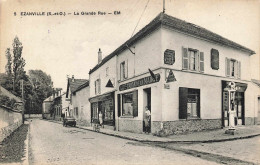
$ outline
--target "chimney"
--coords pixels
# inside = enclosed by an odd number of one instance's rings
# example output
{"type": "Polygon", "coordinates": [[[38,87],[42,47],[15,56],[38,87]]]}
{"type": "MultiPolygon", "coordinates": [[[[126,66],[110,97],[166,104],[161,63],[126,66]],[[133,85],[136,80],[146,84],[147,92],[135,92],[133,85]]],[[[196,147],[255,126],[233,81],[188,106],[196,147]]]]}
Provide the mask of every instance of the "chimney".
{"type": "Polygon", "coordinates": [[[98,56],[98,63],[99,65],[102,61],[102,53],[100,48],[99,47],[98,56]]]}
{"type": "Polygon", "coordinates": [[[75,81],[74,76],[73,74],[72,76],[72,82],[74,82],[75,81]]]}

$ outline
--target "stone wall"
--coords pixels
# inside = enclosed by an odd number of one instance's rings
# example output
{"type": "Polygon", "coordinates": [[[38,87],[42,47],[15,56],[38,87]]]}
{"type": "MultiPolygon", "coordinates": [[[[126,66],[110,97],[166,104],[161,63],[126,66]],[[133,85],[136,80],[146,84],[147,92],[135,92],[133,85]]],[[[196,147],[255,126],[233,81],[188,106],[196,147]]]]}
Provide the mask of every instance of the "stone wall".
{"type": "Polygon", "coordinates": [[[0,105],[0,142],[2,141],[7,137],[14,131],[19,127],[22,125],[22,113],[19,111],[15,111],[11,109],[0,105]]]}
{"type": "Polygon", "coordinates": [[[124,119],[118,121],[119,123],[118,122],[119,128],[118,127],[119,131],[124,131],[128,132],[141,133],[143,132],[143,121],[137,120],[133,120],[124,118],[124,119]]]}
{"type": "Polygon", "coordinates": [[[251,117],[245,117],[245,125],[253,125],[257,123],[257,118],[251,117]]]}
{"type": "Polygon", "coordinates": [[[185,120],[171,121],[167,121],[163,122],[163,128],[161,132],[161,123],[160,121],[156,121],[152,122],[152,133],[157,135],[162,134],[166,136],[167,135],[180,134],[190,132],[195,132],[199,131],[208,130],[218,129],[222,128],[221,119],[205,119],[201,120],[185,120]]]}

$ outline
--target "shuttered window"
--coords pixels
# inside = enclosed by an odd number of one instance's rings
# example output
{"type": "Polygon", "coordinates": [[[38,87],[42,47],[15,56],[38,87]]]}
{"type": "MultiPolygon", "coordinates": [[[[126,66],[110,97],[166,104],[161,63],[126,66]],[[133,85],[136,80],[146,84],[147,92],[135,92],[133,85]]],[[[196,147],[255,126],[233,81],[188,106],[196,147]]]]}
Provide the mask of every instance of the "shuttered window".
{"type": "Polygon", "coordinates": [[[219,54],[218,50],[214,49],[211,49],[211,68],[215,70],[218,70],[219,68],[219,54]]]}
{"type": "Polygon", "coordinates": [[[183,61],[182,62],[182,66],[183,70],[187,70],[196,71],[204,72],[204,53],[194,49],[186,48],[182,47],[182,57],[183,61]]]}
{"type": "Polygon", "coordinates": [[[241,78],[241,62],[234,59],[232,59],[226,58],[226,76],[229,77],[237,78],[241,78]]]}

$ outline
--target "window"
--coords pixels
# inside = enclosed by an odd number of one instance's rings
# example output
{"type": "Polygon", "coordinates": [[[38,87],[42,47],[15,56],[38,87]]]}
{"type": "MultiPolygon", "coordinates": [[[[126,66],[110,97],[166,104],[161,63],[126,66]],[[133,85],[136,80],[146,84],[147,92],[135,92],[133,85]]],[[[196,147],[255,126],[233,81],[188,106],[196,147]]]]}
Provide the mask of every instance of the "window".
{"type": "Polygon", "coordinates": [[[215,70],[218,70],[219,68],[219,54],[218,50],[214,49],[211,49],[211,68],[215,70]]]}
{"type": "Polygon", "coordinates": [[[200,89],[186,88],[180,87],[179,90],[179,118],[182,119],[195,119],[200,118],[200,89]]]}
{"type": "Polygon", "coordinates": [[[127,61],[124,61],[120,63],[120,80],[123,80],[127,78],[128,77],[128,73],[127,75],[128,71],[127,69],[128,65],[127,67],[127,61]]]}
{"type": "Polygon", "coordinates": [[[95,93],[96,95],[101,93],[101,80],[99,79],[98,78],[95,82],[95,93]]]}
{"type": "Polygon", "coordinates": [[[138,92],[136,89],[136,91],[124,94],[122,94],[122,116],[138,116],[138,92]]]}
{"type": "Polygon", "coordinates": [[[109,75],[109,67],[107,67],[106,70],[106,77],[110,76],[109,75]]]}
{"type": "Polygon", "coordinates": [[[226,58],[226,76],[229,77],[240,78],[241,76],[241,62],[234,59],[232,59],[226,58]]]}
{"type": "Polygon", "coordinates": [[[204,53],[194,49],[188,48],[183,48],[183,69],[185,70],[198,71],[203,72],[204,70],[204,53]]]}

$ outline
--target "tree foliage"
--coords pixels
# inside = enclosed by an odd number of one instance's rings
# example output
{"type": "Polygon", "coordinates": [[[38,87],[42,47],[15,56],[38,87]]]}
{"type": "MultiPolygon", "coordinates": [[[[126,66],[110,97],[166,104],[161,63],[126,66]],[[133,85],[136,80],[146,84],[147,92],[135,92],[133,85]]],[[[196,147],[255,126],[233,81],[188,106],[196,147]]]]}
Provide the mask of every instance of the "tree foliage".
{"type": "MultiPolygon", "coordinates": [[[[23,82],[23,89],[24,93],[23,93],[25,104],[25,113],[42,113],[42,102],[48,97],[52,94],[52,86],[53,88],[51,77],[41,70],[29,70],[28,76],[24,70],[25,62],[22,56],[22,52],[23,48],[22,44],[17,37],[15,37],[12,45],[12,49],[7,48],[5,54],[6,52],[7,63],[5,67],[6,73],[0,73],[0,85],[18,97],[22,98],[22,90],[21,79],[23,82]]],[[[5,100],[4,96],[2,99],[5,100]]]]}

